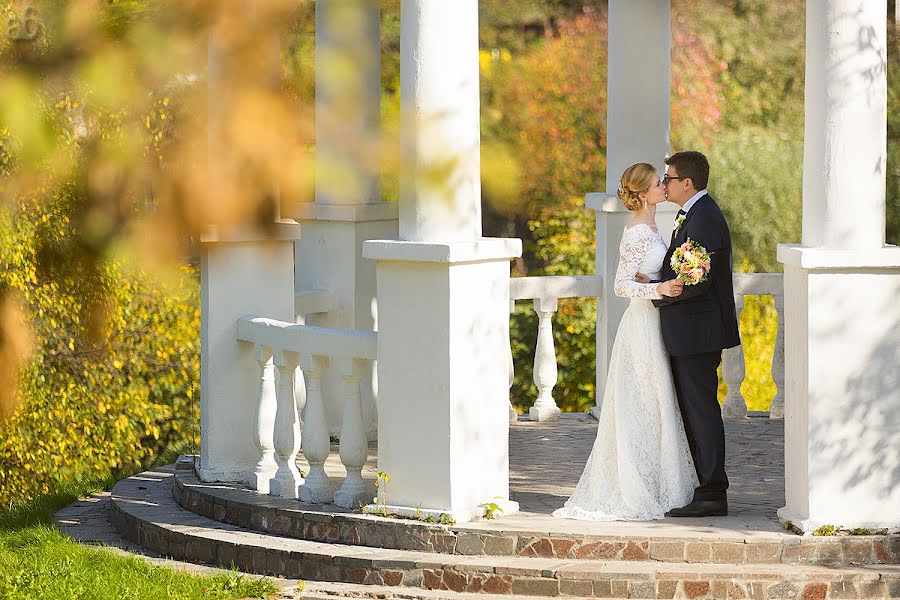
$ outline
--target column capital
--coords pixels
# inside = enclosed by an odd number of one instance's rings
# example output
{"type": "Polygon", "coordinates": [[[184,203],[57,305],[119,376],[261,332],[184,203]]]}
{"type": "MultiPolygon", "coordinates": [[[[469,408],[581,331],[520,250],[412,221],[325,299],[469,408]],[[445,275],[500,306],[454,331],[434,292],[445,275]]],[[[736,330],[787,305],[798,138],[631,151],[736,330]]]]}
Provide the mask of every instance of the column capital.
{"type": "Polygon", "coordinates": [[[826,248],[822,247],[805,247],[800,245],[786,244],[779,244],[777,248],[777,259],[787,266],[793,266],[808,270],[819,269],[895,269],[900,268],[900,247],[894,246],[885,246],[881,248],[855,250],[851,249],[826,248]]]}
{"type": "Polygon", "coordinates": [[[223,243],[237,243],[279,241],[295,241],[301,238],[301,231],[300,224],[291,219],[279,219],[265,228],[246,225],[228,226],[208,225],[200,235],[200,242],[204,244],[223,243]]]}
{"type": "Polygon", "coordinates": [[[522,241],[515,238],[480,238],[472,241],[440,242],[428,242],[385,240],[371,240],[363,242],[363,257],[379,261],[423,262],[447,264],[510,260],[522,256],[522,241]]]}

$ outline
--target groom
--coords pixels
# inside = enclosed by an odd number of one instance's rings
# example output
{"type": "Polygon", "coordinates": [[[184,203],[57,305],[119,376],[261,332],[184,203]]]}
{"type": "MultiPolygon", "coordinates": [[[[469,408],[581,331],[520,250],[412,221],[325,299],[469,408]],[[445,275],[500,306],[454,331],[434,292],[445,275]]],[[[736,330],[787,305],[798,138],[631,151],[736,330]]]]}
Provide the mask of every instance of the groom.
{"type": "Polygon", "coordinates": [[[694,151],[677,152],[666,160],[667,170],[664,179],[668,200],[680,206],[670,246],[664,260],[661,275],[662,282],[676,277],[669,263],[674,250],[690,238],[705,248],[711,256],[711,268],[705,282],[684,287],[681,295],[652,301],[659,308],[663,339],[670,357],[676,392],[699,482],[691,502],[686,506],[670,510],[665,516],[678,517],[726,516],[728,479],[725,470],[725,438],[720,406],[717,399],[717,371],[723,350],[740,344],[733,293],[731,240],[728,226],[720,208],[706,190],[709,174],[709,163],[702,153],[694,151]]]}

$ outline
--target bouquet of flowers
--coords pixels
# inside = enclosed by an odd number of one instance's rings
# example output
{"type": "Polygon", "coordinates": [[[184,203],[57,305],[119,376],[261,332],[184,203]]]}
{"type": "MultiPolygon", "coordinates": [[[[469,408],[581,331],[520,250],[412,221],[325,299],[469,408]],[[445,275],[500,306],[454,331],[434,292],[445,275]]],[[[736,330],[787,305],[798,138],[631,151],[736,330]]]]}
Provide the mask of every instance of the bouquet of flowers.
{"type": "Polygon", "coordinates": [[[688,238],[682,245],[675,249],[671,258],[670,264],[676,275],[676,279],[681,280],[686,285],[694,285],[705,281],[711,267],[710,255],[703,246],[688,238]]]}

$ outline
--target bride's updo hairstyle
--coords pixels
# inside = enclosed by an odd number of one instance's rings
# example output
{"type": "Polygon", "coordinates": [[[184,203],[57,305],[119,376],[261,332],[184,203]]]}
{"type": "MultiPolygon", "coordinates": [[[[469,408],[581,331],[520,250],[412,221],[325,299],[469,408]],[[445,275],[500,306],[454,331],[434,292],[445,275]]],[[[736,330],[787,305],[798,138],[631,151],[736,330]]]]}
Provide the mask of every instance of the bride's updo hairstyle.
{"type": "Polygon", "coordinates": [[[626,208],[631,211],[636,211],[641,208],[642,204],[639,194],[647,192],[653,184],[657,174],[655,166],[646,163],[636,163],[625,170],[621,178],[617,192],[617,196],[623,203],[626,208]]]}

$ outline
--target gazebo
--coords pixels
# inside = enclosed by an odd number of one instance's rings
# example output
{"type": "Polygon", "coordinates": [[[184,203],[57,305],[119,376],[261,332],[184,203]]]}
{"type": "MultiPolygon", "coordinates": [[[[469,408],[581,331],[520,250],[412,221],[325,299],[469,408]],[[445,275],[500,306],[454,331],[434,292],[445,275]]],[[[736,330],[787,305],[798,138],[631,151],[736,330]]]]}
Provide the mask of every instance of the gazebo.
{"type": "MultiPolygon", "coordinates": [[[[521,241],[481,236],[477,0],[403,0],[401,4],[401,196],[399,204],[381,202],[379,181],[343,143],[347,138],[377,136],[379,101],[379,2],[318,0],[316,9],[317,177],[315,202],[281,209],[283,218],[265,236],[253,231],[211,233],[203,239],[202,280],[201,456],[198,472],[203,481],[247,481],[259,492],[352,508],[372,501],[372,491],[360,476],[369,440],[377,436],[379,470],[391,478],[384,491],[384,506],[399,514],[451,515],[459,523],[478,517],[492,501],[510,515],[517,507],[509,500],[508,449],[510,371],[509,303],[530,298],[541,318],[535,375],[540,393],[530,417],[543,421],[560,415],[551,394],[556,375],[550,328],[557,298],[575,296],[597,297],[597,394],[601,399],[608,354],[624,304],[611,293],[619,234],[628,213],[613,199],[618,174],[635,161],[662,163],[669,150],[670,0],[609,0],[607,193],[586,191],[586,202],[597,214],[597,273],[583,277],[510,279],[510,260],[521,253],[521,241]],[[340,435],[340,457],[349,475],[335,491],[323,468],[332,435],[340,435]],[[335,78],[330,67],[349,49],[363,58],[350,78],[335,78]],[[310,472],[302,476],[295,465],[301,439],[310,472]]],[[[774,365],[776,383],[784,382],[786,505],[778,514],[808,532],[824,524],[874,528],[900,528],[900,248],[885,245],[886,89],[886,3],[866,0],[807,2],[806,110],[801,245],[778,245],[778,258],[784,265],[783,292],[778,275],[744,280],[735,291],[775,294],[784,330],[784,371],[774,365]]],[[[228,71],[211,66],[211,100],[228,71]]],[[[739,393],[730,391],[725,413],[741,415],[739,393]]],[[[742,377],[726,355],[725,380],[742,377]]],[[[671,227],[675,209],[659,213],[661,227],[671,227]]],[[[782,409],[777,397],[773,417],[782,409]]]]}

